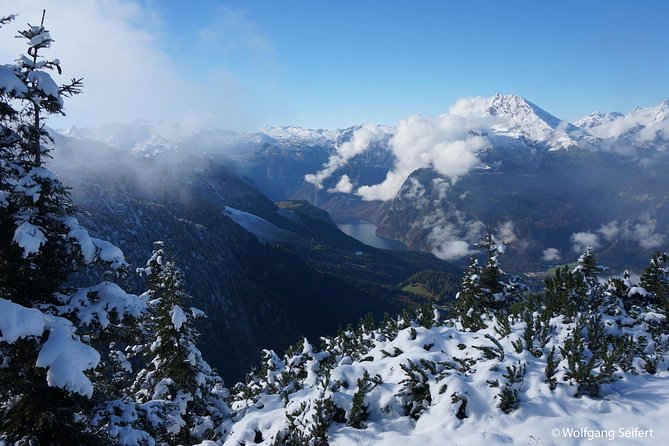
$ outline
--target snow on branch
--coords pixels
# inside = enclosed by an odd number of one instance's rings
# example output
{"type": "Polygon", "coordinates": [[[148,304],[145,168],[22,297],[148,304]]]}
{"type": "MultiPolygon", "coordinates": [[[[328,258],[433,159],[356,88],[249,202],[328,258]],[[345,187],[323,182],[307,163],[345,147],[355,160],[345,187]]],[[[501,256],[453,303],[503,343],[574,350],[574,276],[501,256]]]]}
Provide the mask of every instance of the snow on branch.
{"type": "Polygon", "coordinates": [[[93,392],[93,385],[83,371],[97,367],[100,360],[100,355],[95,349],[81,342],[76,334],[74,325],[69,321],[61,317],[46,314],[39,310],[28,308],[0,297],[0,342],[15,343],[18,339],[29,338],[40,338],[45,331],[49,332],[47,340],[41,347],[37,358],[36,365],[47,369],[47,382],[50,386],[57,387],[86,396],[90,398],[93,392]]]}
{"type": "Polygon", "coordinates": [[[83,325],[99,324],[103,328],[108,327],[111,322],[110,317],[114,313],[121,321],[127,314],[134,318],[139,317],[146,307],[145,301],[133,294],[128,294],[116,284],[109,282],[104,282],[91,287],[81,288],[69,295],[59,293],[55,296],[63,305],[57,309],[63,314],[74,314],[83,325]]]}

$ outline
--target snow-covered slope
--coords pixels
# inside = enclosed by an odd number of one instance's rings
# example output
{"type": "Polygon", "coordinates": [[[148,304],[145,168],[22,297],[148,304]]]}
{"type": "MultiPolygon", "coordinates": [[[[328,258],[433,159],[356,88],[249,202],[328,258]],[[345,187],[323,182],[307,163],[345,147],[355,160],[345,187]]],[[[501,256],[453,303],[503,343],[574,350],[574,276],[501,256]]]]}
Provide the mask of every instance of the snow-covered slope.
{"type": "Polygon", "coordinates": [[[488,98],[478,97],[461,99],[449,110],[451,114],[466,116],[491,117],[490,131],[495,134],[524,139],[531,143],[545,144],[552,149],[566,149],[578,147],[581,142],[592,139],[586,132],[571,124],[552,115],[531,102],[517,95],[496,95],[488,98]]]}
{"type": "Polygon", "coordinates": [[[296,233],[280,228],[267,220],[253,214],[226,206],[225,213],[234,221],[248,231],[256,236],[261,241],[267,243],[301,244],[305,241],[296,233]]]}
{"type": "Polygon", "coordinates": [[[329,145],[334,144],[344,131],[340,130],[309,129],[295,126],[288,126],[286,127],[270,127],[263,130],[262,133],[282,143],[286,143],[300,145],[329,145]]]}
{"type": "Polygon", "coordinates": [[[614,444],[636,445],[657,444],[668,438],[669,390],[669,337],[665,318],[653,294],[623,278],[609,281],[602,287],[588,268],[583,256],[574,270],[565,269],[557,287],[580,292],[552,298],[551,304],[520,300],[509,310],[481,309],[483,329],[466,331],[463,318],[442,320],[438,310],[424,309],[412,315],[388,318],[375,328],[371,321],[362,321],[357,328],[349,328],[334,338],[323,338],[323,349],[319,351],[306,340],[290,349],[282,359],[271,350],[264,351],[259,370],[244,383],[232,388],[235,422],[224,445],[255,444],[368,445],[513,445],[538,444],[543,445],[614,444]]]}
{"type": "Polygon", "coordinates": [[[601,138],[610,138],[620,143],[637,147],[663,150],[669,147],[669,100],[665,100],[658,105],[644,108],[637,107],[625,115],[617,112],[607,113],[594,113],[578,120],[574,124],[601,138]]]}
{"type": "Polygon", "coordinates": [[[589,115],[577,120],[572,123],[576,126],[584,129],[589,131],[593,129],[597,129],[602,123],[609,122],[625,116],[621,113],[617,112],[604,113],[598,112],[594,112],[589,115]]]}
{"type": "MultiPolygon", "coordinates": [[[[324,390],[316,383],[289,395],[287,405],[280,395],[263,395],[247,411],[243,419],[235,424],[225,445],[251,444],[256,443],[269,445],[277,434],[286,428],[286,414],[294,413],[299,421],[308,426],[316,412],[315,401],[329,396],[335,405],[350,414],[358,382],[366,372],[372,377],[379,377],[379,383],[365,397],[370,416],[366,421],[367,429],[356,429],[344,423],[334,424],[328,432],[330,445],[355,446],[362,444],[396,446],[408,444],[430,446],[450,444],[479,446],[483,444],[529,444],[564,445],[578,444],[588,438],[568,437],[571,429],[593,435],[597,432],[612,433],[620,441],[619,429],[653,431],[654,439],[669,438],[669,426],[664,422],[668,409],[666,404],[658,403],[669,399],[668,372],[663,370],[656,375],[628,375],[611,385],[607,385],[605,398],[574,397],[575,388],[563,382],[564,372],[558,375],[559,387],[552,391],[545,381],[546,358],[536,358],[526,350],[519,354],[515,353],[512,342],[522,337],[524,327],[522,323],[514,325],[512,333],[500,341],[505,354],[503,361],[498,358],[486,359],[479,347],[497,348],[487,337],[498,338],[493,328],[471,333],[444,326],[428,328],[412,327],[401,330],[393,340],[373,340],[374,346],[363,360],[352,361],[350,357],[343,357],[330,375],[329,382],[338,382],[338,391],[324,390]],[[412,363],[424,372],[425,395],[430,397],[418,419],[405,415],[403,397],[398,397],[408,376],[403,367],[412,363]],[[514,367],[526,367],[523,380],[516,386],[521,398],[519,409],[507,415],[498,408],[500,389],[509,381],[503,376],[514,367]],[[304,412],[299,408],[306,403],[304,412]],[[550,433],[556,428],[558,435],[550,433]]],[[[558,331],[557,338],[564,338],[573,327],[558,318],[551,321],[558,331]]],[[[312,347],[307,345],[306,366],[318,368],[317,354],[307,352],[312,347]]],[[[625,445],[650,444],[648,438],[630,438],[625,445]]],[[[548,350],[559,342],[551,341],[548,350]]],[[[416,376],[423,379],[419,371],[416,376]]]]}

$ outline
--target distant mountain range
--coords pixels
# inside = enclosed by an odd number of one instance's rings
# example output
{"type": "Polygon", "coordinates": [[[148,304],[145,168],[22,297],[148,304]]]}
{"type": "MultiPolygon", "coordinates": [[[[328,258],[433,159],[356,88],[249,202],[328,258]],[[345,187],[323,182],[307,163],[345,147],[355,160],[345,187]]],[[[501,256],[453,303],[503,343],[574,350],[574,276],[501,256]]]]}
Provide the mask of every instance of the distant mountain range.
{"type": "Polygon", "coordinates": [[[402,241],[412,250],[431,252],[444,259],[463,263],[475,252],[474,244],[487,228],[511,242],[506,266],[514,271],[541,271],[556,263],[572,259],[579,248],[593,244],[605,264],[616,267],[622,263],[641,266],[651,252],[666,247],[668,226],[666,166],[669,143],[669,102],[653,107],[633,109],[630,113],[594,113],[572,123],[561,120],[526,99],[513,95],[496,95],[489,98],[467,98],[457,101],[446,114],[435,117],[413,116],[401,121],[396,127],[362,125],[340,130],[314,130],[295,127],[270,128],[260,132],[244,134],[217,130],[200,130],[150,123],[106,126],[94,129],[70,129],[63,134],[75,139],[99,141],[141,157],[148,157],[164,163],[182,163],[195,157],[205,163],[224,163],[271,200],[304,200],[329,212],[335,220],[354,217],[377,223],[379,235],[402,241]]]}

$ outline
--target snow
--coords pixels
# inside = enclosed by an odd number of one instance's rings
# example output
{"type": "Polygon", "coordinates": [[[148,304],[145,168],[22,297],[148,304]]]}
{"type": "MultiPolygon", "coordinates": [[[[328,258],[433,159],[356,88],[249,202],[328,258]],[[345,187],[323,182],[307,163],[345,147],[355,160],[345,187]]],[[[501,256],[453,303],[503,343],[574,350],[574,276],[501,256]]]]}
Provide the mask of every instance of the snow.
{"type": "Polygon", "coordinates": [[[490,129],[493,134],[523,139],[548,145],[552,149],[566,149],[578,147],[581,140],[586,139],[589,135],[584,131],[573,125],[554,116],[527,100],[517,95],[497,95],[487,98],[483,97],[465,98],[458,100],[454,106],[448,111],[452,114],[467,117],[491,118],[490,129]]]}
{"type": "Polygon", "coordinates": [[[206,316],[205,312],[204,311],[194,307],[191,307],[190,309],[191,313],[194,318],[201,318],[206,316]]]}
{"type": "Polygon", "coordinates": [[[24,94],[28,92],[27,86],[16,76],[15,71],[16,67],[13,65],[0,65],[0,90],[1,90],[7,93],[16,93],[19,97],[24,94]]]}
{"type": "Polygon", "coordinates": [[[46,322],[43,313],[36,309],[30,309],[14,303],[0,297],[0,341],[11,344],[22,338],[40,336],[44,331],[46,322]]]}
{"type": "Polygon", "coordinates": [[[243,227],[244,229],[253,234],[261,241],[268,243],[295,243],[300,241],[299,235],[287,230],[280,228],[269,221],[263,218],[253,214],[230,207],[226,206],[225,213],[236,223],[243,227]]]}
{"type": "Polygon", "coordinates": [[[41,228],[27,221],[23,221],[17,228],[14,233],[13,242],[23,249],[23,257],[26,258],[32,254],[38,253],[42,245],[46,243],[47,240],[45,235],[41,228]]]}
{"type": "Polygon", "coordinates": [[[31,46],[35,46],[40,45],[48,46],[52,40],[48,31],[44,30],[38,33],[38,34],[31,38],[29,43],[31,46]]]}
{"type": "Polygon", "coordinates": [[[33,203],[37,203],[41,195],[42,187],[43,182],[58,182],[53,172],[45,168],[41,167],[31,169],[27,174],[20,179],[14,188],[14,192],[22,194],[31,199],[33,203]]]}
{"type": "Polygon", "coordinates": [[[120,249],[111,243],[107,241],[94,238],[93,237],[92,241],[98,251],[97,252],[98,257],[103,261],[108,262],[112,268],[117,269],[122,267],[126,265],[123,253],[120,249]]]}
{"type": "Polygon", "coordinates": [[[263,129],[263,133],[280,142],[285,142],[293,144],[308,145],[313,145],[334,144],[343,131],[339,130],[329,130],[317,129],[317,130],[294,126],[289,126],[285,127],[271,127],[263,129]]]}
{"type": "Polygon", "coordinates": [[[155,445],[155,441],[149,433],[143,430],[135,428],[132,424],[140,418],[140,412],[145,411],[150,413],[153,405],[140,405],[130,402],[116,400],[109,403],[99,411],[98,411],[93,419],[93,425],[97,427],[104,423],[106,424],[106,431],[112,438],[116,438],[121,445],[126,446],[151,446],[155,445]]]}
{"type": "Polygon", "coordinates": [[[94,244],[86,229],[79,225],[79,223],[77,219],[73,217],[66,217],[63,221],[64,223],[69,229],[67,237],[74,239],[79,245],[85,263],[89,263],[93,262],[96,253],[96,249],[94,244]]]}
{"type": "Polygon", "coordinates": [[[666,100],[655,106],[647,107],[637,107],[625,115],[617,112],[605,113],[596,112],[576,121],[574,123],[601,138],[607,138],[616,143],[629,145],[640,148],[653,148],[661,150],[669,148],[669,100],[666,100]]]}
{"type": "Polygon", "coordinates": [[[76,218],[72,217],[67,217],[62,221],[69,229],[67,236],[75,241],[79,245],[85,263],[91,263],[98,259],[109,264],[113,269],[117,269],[127,265],[123,253],[119,248],[107,241],[91,237],[86,229],[81,226],[76,218]]]}
{"type": "MultiPolygon", "coordinates": [[[[536,444],[551,445],[582,444],[578,434],[595,435],[613,434],[620,444],[633,445],[654,444],[669,437],[669,426],[667,422],[669,394],[666,348],[649,342],[647,355],[657,351],[662,355],[655,374],[646,373],[638,361],[632,373],[617,373],[614,382],[600,385],[603,397],[575,396],[577,387],[566,376],[565,358],[561,358],[556,372],[557,386],[552,391],[545,379],[546,353],[554,346],[561,346],[576,326],[558,316],[549,320],[552,333],[541,357],[536,357],[525,349],[519,354],[512,343],[522,338],[526,325],[523,321],[512,323],[510,335],[502,336],[495,331],[496,321],[489,321],[489,327],[477,332],[462,332],[449,324],[427,328],[414,325],[400,330],[392,341],[377,336],[373,346],[357,360],[345,355],[340,358],[330,373],[325,390],[318,380],[304,379],[304,389],[287,394],[287,404],[279,394],[261,394],[257,401],[246,407],[236,406],[240,415],[224,445],[252,444],[257,430],[261,431],[264,445],[270,445],[278,432],[286,429],[286,413],[299,413],[302,403],[306,403],[306,411],[297,418],[309,422],[316,399],[329,397],[337,407],[349,412],[357,381],[366,371],[372,376],[379,375],[383,382],[371,390],[364,399],[370,414],[366,429],[355,429],[343,423],[333,423],[328,432],[328,443],[334,446],[419,444],[425,446],[446,444],[456,439],[458,445],[505,444],[536,444]],[[419,365],[421,360],[430,361],[436,365],[436,374],[421,366],[428,378],[430,401],[424,401],[426,408],[417,420],[406,417],[400,394],[406,375],[401,366],[411,362],[419,365]],[[509,381],[504,376],[506,368],[520,365],[527,367],[522,381],[514,386],[520,397],[520,406],[508,415],[499,409],[499,391],[509,381]],[[487,359],[477,347],[495,347],[494,338],[502,348],[503,358],[487,359]],[[625,432],[634,432],[652,432],[654,440],[624,437],[625,432]],[[466,397],[466,419],[455,417],[461,404],[459,397],[466,397]]],[[[303,354],[311,355],[306,369],[318,369],[318,361],[306,343],[303,354]]],[[[634,326],[623,328],[640,343],[644,327],[634,326]]],[[[608,439],[604,443],[592,442],[587,444],[611,444],[608,439]]]]}
{"type": "Polygon", "coordinates": [[[127,293],[117,285],[111,282],[103,282],[95,286],[82,288],[69,295],[57,293],[56,298],[64,305],[58,308],[64,313],[73,313],[83,325],[99,324],[103,329],[110,325],[110,315],[115,314],[121,321],[127,314],[135,318],[139,317],[146,307],[146,302],[136,295],[127,293]]]}
{"type": "Polygon", "coordinates": [[[171,319],[172,323],[177,331],[181,331],[180,330],[183,324],[187,322],[187,316],[179,305],[175,305],[169,312],[171,319]]]}
{"type": "Polygon", "coordinates": [[[48,338],[41,347],[36,362],[36,366],[47,368],[47,383],[51,386],[57,387],[86,396],[91,398],[93,391],[93,385],[83,372],[98,366],[100,356],[96,350],[80,341],[75,333],[75,328],[70,321],[61,317],[46,314],[39,310],[27,308],[0,297],[0,340],[11,344],[22,338],[34,337],[39,338],[48,330],[48,338]]]}
{"type": "Polygon", "coordinates": [[[50,96],[56,99],[61,100],[59,89],[58,85],[54,81],[49,73],[42,71],[32,71],[28,73],[28,80],[37,84],[37,88],[42,91],[45,95],[50,96]]]}
{"type": "Polygon", "coordinates": [[[93,392],[93,385],[83,372],[96,367],[100,360],[100,355],[95,349],[79,341],[75,336],[75,327],[68,320],[58,317],[46,316],[47,328],[50,332],[47,340],[42,347],[39,353],[36,364],[39,367],[48,367],[47,381],[50,386],[57,387],[86,396],[90,398],[93,392]]]}

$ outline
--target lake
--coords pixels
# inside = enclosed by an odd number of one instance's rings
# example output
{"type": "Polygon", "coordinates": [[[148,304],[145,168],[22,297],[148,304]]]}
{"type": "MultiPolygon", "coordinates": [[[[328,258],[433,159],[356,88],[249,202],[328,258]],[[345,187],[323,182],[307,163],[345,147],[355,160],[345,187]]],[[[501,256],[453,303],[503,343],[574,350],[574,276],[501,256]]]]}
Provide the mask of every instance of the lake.
{"type": "Polygon", "coordinates": [[[406,248],[404,244],[398,241],[377,236],[376,233],[377,226],[370,222],[362,220],[352,220],[336,223],[339,229],[346,234],[369,246],[381,249],[398,250],[405,250],[406,248]]]}

